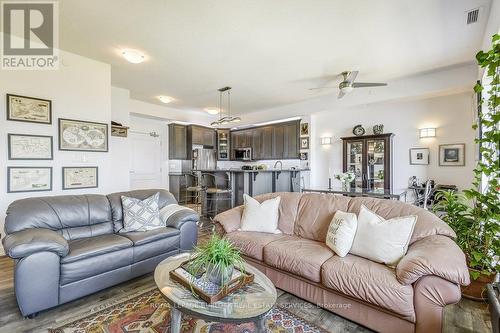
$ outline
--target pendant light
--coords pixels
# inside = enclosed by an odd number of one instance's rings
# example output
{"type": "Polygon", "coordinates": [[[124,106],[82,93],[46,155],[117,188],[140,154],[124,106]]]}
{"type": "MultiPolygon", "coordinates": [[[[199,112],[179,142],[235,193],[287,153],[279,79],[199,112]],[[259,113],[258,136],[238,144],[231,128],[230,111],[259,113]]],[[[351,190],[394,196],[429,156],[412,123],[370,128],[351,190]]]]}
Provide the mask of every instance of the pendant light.
{"type": "Polygon", "coordinates": [[[231,106],[230,93],[231,87],[224,87],[219,89],[218,88],[219,94],[219,108],[220,112],[219,115],[219,120],[212,122],[211,125],[215,127],[232,123],[236,123],[241,121],[241,117],[232,117],[231,114],[231,106]],[[223,114],[222,102],[224,93],[228,94],[227,95],[227,114],[225,117],[223,114]]]}

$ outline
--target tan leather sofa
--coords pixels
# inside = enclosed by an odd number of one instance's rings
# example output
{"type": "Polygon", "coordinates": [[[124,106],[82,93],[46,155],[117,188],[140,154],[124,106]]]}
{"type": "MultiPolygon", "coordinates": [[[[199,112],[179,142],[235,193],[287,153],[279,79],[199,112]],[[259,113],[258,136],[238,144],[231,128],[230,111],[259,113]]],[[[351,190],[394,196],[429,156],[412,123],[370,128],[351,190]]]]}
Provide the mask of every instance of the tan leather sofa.
{"type": "Polygon", "coordinates": [[[271,193],[255,197],[259,202],[281,195],[279,227],[283,234],[273,234],[238,231],[243,210],[242,205],[215,216],[218,232],[222,233],[238,247],[250,263],[265,273],[277,287],[348,319],[380,332],[413,332],[426,333],[442,331],[444,305],[459,302],[461,295],[459,285],[466,285],[470,282],[464,254],[454,242],[455,233],[447,224],[428,211],[402,202],[370,198],[353,198],[328,194],[303,193],[271,193]],[[358,213],[362,204],[387,220],[397,216],[418,215],[417,220],[407,253],[396,267],[390,267],[350,254],[343,258],[336,255],[325,244],[328,226],[336,210],[358,213]]]}

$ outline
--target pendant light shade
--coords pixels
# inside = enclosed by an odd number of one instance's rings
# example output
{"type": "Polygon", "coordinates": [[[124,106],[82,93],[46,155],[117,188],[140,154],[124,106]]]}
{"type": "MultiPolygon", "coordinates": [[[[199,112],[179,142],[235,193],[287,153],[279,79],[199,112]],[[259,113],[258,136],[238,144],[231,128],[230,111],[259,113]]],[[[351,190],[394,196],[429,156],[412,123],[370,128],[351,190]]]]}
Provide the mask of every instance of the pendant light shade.
{"type": "Polygon", "coordinates": [[[219,116],[220,114],[219,120],[215,121],[211,123],[211,126],[217,127],[221,125],[226,125],[232,123],[236,123],[241,121],[241,117],[232,117],[231,114],[231,106],[230,93],[231,87],[224,87],[219,89],[218,88],[219,94],[219,111],[220,109],[219,116]],[[223,96],[225,93],[227,96],[227,114],[228,115],[224,116],[224,110],[222,106],[223,96]]]}

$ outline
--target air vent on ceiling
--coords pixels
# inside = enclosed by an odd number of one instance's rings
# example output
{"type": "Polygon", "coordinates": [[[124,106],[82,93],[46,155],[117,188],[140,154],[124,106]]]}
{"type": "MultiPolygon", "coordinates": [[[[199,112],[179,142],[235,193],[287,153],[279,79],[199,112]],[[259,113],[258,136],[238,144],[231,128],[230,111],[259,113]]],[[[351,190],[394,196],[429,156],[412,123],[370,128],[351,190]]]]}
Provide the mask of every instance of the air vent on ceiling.
{"type": "Polygon", "coordinates": [[[466,22],[468,24],[473,24],[477,22],[479,18],[479,8],[477,8],[466,12],[466,17],[467,15],[466,22]]]}

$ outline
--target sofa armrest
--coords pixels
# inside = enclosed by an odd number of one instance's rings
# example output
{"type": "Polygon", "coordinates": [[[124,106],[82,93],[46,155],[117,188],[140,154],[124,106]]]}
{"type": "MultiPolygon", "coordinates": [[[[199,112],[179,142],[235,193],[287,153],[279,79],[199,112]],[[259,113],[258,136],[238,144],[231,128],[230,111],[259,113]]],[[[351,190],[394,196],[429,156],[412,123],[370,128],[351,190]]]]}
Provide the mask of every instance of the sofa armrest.
{"type": "Polygon", "coordinates": [[[410,246],[406,255],[401,259],[396,268],[396,276],[399,282],[406,285],[412,284],[421,277],[428,275],[434,275],[456,284],[467,285],[471,282],[466,262],[465,255],[454,241],[446,236],[438,235],[433,235],[424,238],[414,243],[410,246]]]}
{"type": "Polygon", "coordinates": [[[192,222],[196,224],[199,222],[200,218],[198,214],[193,210],[189,209],[183,209],[174,213],[167,219],[166,224],[167,227],[172,227],[180,230],[181,228],[185,223],[192,222]]]}
{"type": "Polygon", "coordinates": [[[16,259],[23,258],[35,253],[44,252],[52,252],[61,257],[63,257],[67,255],[69,251],[69,246],[67,241],[59,234],[49,229],[37,228],[33,228],[31,229],[27,229],[10,234],[5,237],[2,242],[6,253],[9,257],[16,259]]]}
{"type": "Polygon", "coordinates": [[[245,206],[239,206],[226,211],[219,214],[214,217],[214,222],[219,223],[223,227],[225,232],[228,233],[235,231],[239,229],[241,224],[241,219],[244,207],[245,206]]]}

